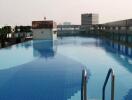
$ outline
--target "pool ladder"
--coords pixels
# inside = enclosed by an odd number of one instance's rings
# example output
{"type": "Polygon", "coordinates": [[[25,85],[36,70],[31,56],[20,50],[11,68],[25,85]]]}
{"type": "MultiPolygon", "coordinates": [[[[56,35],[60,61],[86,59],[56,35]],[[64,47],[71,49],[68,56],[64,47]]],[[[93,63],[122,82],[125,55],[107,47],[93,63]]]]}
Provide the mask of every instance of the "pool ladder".
{"type": "Polygon", "coordinates": [[[82,70],[82,76],[81,89],[81,100],[87,100],[87,71],[86,70],[82,70]]]}
{"type": "Polygon", "coordinates": [[[110,68],[108,72],[103,86],[102,95],[102,100],[105,100],[105,94],[106,86],[111,75],[111,100],[114,100],[114,94],[115,90],[114,92],[115,84],[115,77],[114,72],[112,68],[110,68]]]}
{"type": "MultiPolygon", "coordinates": [[[[105,94],[106,86],[111,75],[111,100],[114,100],[114,95],[115,89],[114,91],[115,85],[115,77],[114,72],[112,68],[111,67],[108,71],[105,81],[103,86],[102,93],[102,100],[107,100],[105,98],[105,94]]],[[[87,100],[87,72],[88,71],[84,70],[82,72],[82,78],[81,91],[81,100],[87,100]]]]}

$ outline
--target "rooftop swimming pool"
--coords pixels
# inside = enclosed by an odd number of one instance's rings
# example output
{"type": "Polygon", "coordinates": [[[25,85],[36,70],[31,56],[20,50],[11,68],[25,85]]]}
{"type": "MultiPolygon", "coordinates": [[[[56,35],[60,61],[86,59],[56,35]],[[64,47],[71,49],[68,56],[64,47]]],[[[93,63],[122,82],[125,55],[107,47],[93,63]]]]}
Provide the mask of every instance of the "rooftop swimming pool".
{"type": "MultiPolygon", "coordinates": [[[[30,41],[12,46],[4,49],[0,49],[0,100],[81,100],[81,78],[83,68],[87,69],[88,75],[87,92],[88,90],[88,100],[102,100],[102,89],[105,78],[109,68],[113,68],[115,73],[115,100],[132,100],[132,48],[128,48],[122,45],[117,44],[107,40],[103,40],[95,38],[73,37],[65,37],[61,38],[58,38],[58,40],[54,41],[38,40],[30,41]]],[[[106,94],[107,100],[110,100],[110,80],[107,87],[106,94]]]]}

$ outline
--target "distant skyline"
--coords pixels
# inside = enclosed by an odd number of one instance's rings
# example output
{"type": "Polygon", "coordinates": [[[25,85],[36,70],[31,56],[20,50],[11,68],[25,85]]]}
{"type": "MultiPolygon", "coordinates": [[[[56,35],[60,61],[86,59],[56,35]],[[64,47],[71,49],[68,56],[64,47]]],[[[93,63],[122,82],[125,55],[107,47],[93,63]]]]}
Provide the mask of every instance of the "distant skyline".
{"type": "Polygon", "coordinates": [[[73,24],[81,24],[81,14],[84,13],[95,13],[99,14],[99,23],[103,23],[113,21],[119,20],[128,19],[132,18],[132,12],[131,14],[132,9],[132,5],[131,7],[132,1],[130,0],[0,0],[0,26],[7,25],[31,25],[31,22],[34,20],[43,20],[45,16],[48,19],[55,20],[57,23],[58,24],[65,22],[70,22],[73,24]]]}

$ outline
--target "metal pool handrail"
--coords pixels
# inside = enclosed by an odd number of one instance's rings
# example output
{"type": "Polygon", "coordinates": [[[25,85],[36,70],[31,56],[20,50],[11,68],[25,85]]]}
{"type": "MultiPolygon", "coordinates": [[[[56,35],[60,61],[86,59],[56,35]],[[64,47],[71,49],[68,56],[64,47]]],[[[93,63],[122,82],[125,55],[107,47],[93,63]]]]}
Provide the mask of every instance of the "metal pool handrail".
{"type": "Polygon", "coordinates": [[[82,76],[81,89],[81,100],[87,100],[87,71],[86,70],[82,70],[82,76]]]}
{"type": "Polygon", "coordinates": [[[115,82],[115,77],[114,72],[112,68],[110,68],[108,72],[103,86],[102,95],[102,100],[105,100],[105,92],[106,86],[108,82],[108,80],[111,74],[111,100],[114,100],[114,94],[115,90],[114,92],[115,82]]]}

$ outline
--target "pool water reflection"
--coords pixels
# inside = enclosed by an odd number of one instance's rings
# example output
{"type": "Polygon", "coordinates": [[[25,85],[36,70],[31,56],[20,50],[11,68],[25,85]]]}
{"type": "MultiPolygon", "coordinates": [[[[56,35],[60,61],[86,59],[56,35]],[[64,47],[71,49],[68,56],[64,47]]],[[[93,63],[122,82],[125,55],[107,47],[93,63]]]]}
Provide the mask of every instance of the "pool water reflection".
{"type": "MultiPolygon", "coordinates": [[[[81,100],[81,82],[82,68],[86,68],[89,74],[88,84],[88,96],[89,100],[101,100],[102,92],[102,86],[106,76],[108,70],[111,66],[114,69],[116,76],[115,100],[131,100],[132,98],[132,49],[124,46],[113,43],[111,41],[98,39],[94,38],[70,37],[63,37],[65,38],[60,38],[56,41],[51,41],[39,40],[31,41],[19,44],[8,48],[2,49],[0,51],[0,100],[81,100]]],[[[110,84],[108,84],[106,93],[107,95],[107,100],[109,100],[110,96],[110,84]]]]}
{"type": "MultiPolygon", "coordinates": [[[[55,57],[56,48],[53,47],[53,41],[33,41],[31,44],[32,51],[33,55],[32,57],[34,57],[30,62],[19,65],[12,67],[3,69],[0,70],[0,100],[67,100],[71,98],[71,96],[80,91],[81,85],[81,71],[83,67],[83,65],[78,62],[68,58],[59,54],[58,53],[55,57]]],[[[23,48],[24,44],[28,43],[24,43],[23,45],[22,43],[22,47],[18,47],[18,49],[23,48]]],[[[25,56],[25,57],[30,55],[28,55],[22,54],[25,56]]],[[[9,50],[14,50],[14,47],[9,50]]],[[[25,58],[21,59],[26,61],[25,58]]],[[[3,50],[0,52],[4,52],[3,50]]],[[[17,59],[15,59],[16,61],[17,62],[17,59]]],[[[19,46],[21,45],[20,43],[19,46]]],[[[79,96],[81,99],[80,95],[79,96]]]]}

